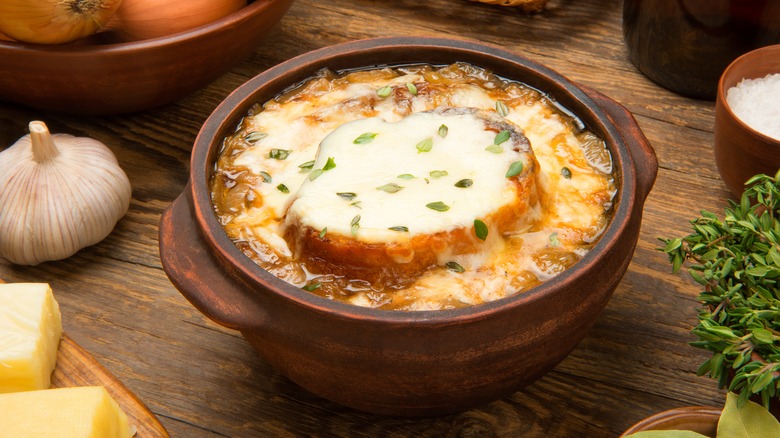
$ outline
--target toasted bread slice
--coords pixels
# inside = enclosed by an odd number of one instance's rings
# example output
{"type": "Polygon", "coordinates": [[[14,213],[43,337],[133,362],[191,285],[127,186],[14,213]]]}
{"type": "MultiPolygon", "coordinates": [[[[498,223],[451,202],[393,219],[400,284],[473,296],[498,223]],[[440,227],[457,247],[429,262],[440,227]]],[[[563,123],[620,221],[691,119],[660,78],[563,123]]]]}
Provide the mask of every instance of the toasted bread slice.
{"type": "Polygon", "coordinates": [[[537,163],[528,141],[519,128],[494,112],[467,108],[443,108],[411,115],[396,123],[389,123],[377,118],[363,119],[341,125],[322,141],[311,175],[296,193],[287,212],[285,238],[296,256],[304,260],[308,270],[314,273],[327,273],[402,287],[433,266],[446,264],[452,256],[494,251],[496,245],[503,245],[502,233],[520,228],[535,217],[538,203],[536,188],[537,163]]]}

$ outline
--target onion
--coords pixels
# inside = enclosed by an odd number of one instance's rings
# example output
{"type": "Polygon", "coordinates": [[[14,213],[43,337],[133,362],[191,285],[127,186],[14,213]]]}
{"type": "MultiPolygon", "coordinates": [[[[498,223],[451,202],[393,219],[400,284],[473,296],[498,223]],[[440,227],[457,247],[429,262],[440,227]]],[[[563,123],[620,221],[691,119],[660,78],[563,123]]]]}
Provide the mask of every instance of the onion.
{"type": "Polygon", "coordinates": [[[247,4],[246,0],[123,0],[122,4],[109,22],[108,28],[120,34],[123,39],[132,41],[155,38],[170,35],[194,28],[214,21],[242,8],[247,4]]]}
{"type": "Polygon", "coordinates": [[[119,6],[122,0],[1,0],[0,5],[0,32],[15,40],[32,43],[55,44],[69,42],[93,34],[102,28],[119,6]]]}

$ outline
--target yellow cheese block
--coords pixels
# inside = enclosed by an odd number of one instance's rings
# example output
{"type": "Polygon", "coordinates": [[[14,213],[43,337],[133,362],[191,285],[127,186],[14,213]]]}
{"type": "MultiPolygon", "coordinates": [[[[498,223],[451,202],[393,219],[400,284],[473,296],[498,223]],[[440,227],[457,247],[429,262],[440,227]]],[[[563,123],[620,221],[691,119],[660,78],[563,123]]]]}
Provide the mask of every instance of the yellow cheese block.
{"type": "Polygon", "coordinates": [[[51,374],[55,367],[58,346],[62,333],[62,327],[60,310],[49,285],[44,283],[10,283],[0,285],[0,394],[4,393],[45,389],[51,386],[51,374]]]}
{"type": "Polygon", "coordinates": [[[16,438],[20,437],[31,438],[43,437],[48,438],[131,438],[134,434],[128,423],[128,418],[115,401],[102,386],[51,389],[4,394],[0,394],[0,438],[16,438]]]}

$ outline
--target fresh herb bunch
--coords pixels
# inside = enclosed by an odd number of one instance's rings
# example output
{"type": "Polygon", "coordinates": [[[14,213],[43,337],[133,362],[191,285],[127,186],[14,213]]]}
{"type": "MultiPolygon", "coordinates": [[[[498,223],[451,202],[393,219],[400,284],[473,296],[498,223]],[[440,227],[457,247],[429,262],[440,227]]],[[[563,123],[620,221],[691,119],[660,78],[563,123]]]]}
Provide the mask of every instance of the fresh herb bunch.
{"type": "Polygon", "coordinates": [[[705,287],[698,297],[703,306],[699,313],[699,322],[692,332],[700,339],[690,344],[713,353],[700,367],[697,375],[707,375],[718,380],[720,387],[738,393],[740,406],[755,394],[759,394],[763,404],[768,410],[770,401],[780,393],[780,170],[775,176],[757,175],[750,179],[739,203],[730,200],[722,222],[712,213],[703,210],[700,218],[691,221],[694,232],[686,237],[673,239],[660,239],[665,245],[659,249],[667,254],[675,274],[687,261],[688,272],[695,281],[705,287]]]}

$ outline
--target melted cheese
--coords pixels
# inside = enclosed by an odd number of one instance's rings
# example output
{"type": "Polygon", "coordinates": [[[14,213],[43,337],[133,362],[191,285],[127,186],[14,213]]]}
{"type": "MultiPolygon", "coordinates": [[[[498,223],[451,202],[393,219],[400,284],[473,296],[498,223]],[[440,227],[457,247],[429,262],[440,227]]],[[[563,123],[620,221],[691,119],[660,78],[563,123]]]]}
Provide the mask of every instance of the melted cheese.
{"type": "MultiPolygon", "coordinates": [[[[267,103],[244,119],[239,130],[227,139],[217,164],[213,187],[214,206],[228,235],[256,263],[286,281],[327,297],[366,306],[410,310],[450,308],[490,301],[525,290],[556,275],[581,258],[606,227],[615,191],[610,158],[602,140],[583,130],[541,93],[519,83],[503,80],[473,66],[456,64],[439,68],[427,66],[354,72],[339,76],[326,73],[267,103]],[[501,243],[478,253],[443,253],[435,265],[406,286],[389,288],[330,272],[314,272],[298,259],[284,238],[291,213],[314,229],[351,236],[353,219],[360,214],[359,231],[354,237],[367,242],[386,242],[396,236],[386,228],[401,225],[420,234],[467,223],[483,211],[504,201],[498,184],[463,203],[451,197],[463,195],[454,189],[436,189],[436,199],[428,198],[423,186],[425,172],[446,170],[451,183],[469,172],[483,173],[489,166],[506,167],[506,162],[484,163],[463,157],[427,155],[423,161],[413,148],[395,156],[383,141],[392,134],[400,143],[416,145],[423,130],[439,144],[465,136],[474,142],[492,142],[488,135],[481,138],[464,123],[450,123],[447,139],[436,138],[435,122],[417,114],[438,108],[465,107],[494,112],[501,104],[507,108],[506,119],[518,126],[529,140],[538,164],[536,179],[540,200],[528,214],[535,219],[503,234],[501,243]],[[426,200],[453,204],[447,219],[419,206],[426,200]],[[363,152],[349,149],[355,137],[370,131],[380,132],[363,152]],[[375,202],[382,216],[362,215],[352,201],[375,202]],[[405,188],[391,195],[374,188],[393,182],[405,188]],[[331,157],[337,166],[310,180],[311,172],[323,168],[331,157]],[[332,192],[359,192],[359,197],[347,203],[332,192]],[[444,266],[449,261],[465,269],[458,273],[444,266]],[[418,177],[410,181],[392,178],[409,173],[418,177]],[[383,203],[403,199],[404,203],[383,203]]],[[[427,176],[431,184],[440,182],[427,176]]],[[[480,176],[479,184],[489,183],[480,176]]]]}
{"type": "Polygon", "coordinates": [[[493,144],[497,133],[486,129],[483,121],[470,114],[447,116],[436,113],[417,113],[392,124],[376,117],[353,121],[336,128],[322,141],[313,169],[323,169],[329,161],[336,166],[303,181],[286,216],[314,229],[347,236],[353,234],[359,241],[384,243],[405,239],[418,234],[429,234],[472,225],[475,219],[484,217],[517,198],[516,186],[504,175],[513,162],[525,160],[522,153],[509,149],[497,154],[484,149],[493,144]],[[354,142],[364,133],[374,137],[361,145],[354,142]],[[448,134],[442,138],[437,132],[442,125],[448,128],[448,134]],[[466,188],[455,185],[463,179],[474,183],[466,188]],[[352,234],[352,222],[356,215],[360,216],[359,223],[352,234]],[[430,150],[421,152],[417,145],[430,143],[430,150]],[[392,227],[404,227],[408,232],[393,231],[392,227]],[[442,209],[428,207],[433,203],[441,203],[442,209]]]}

